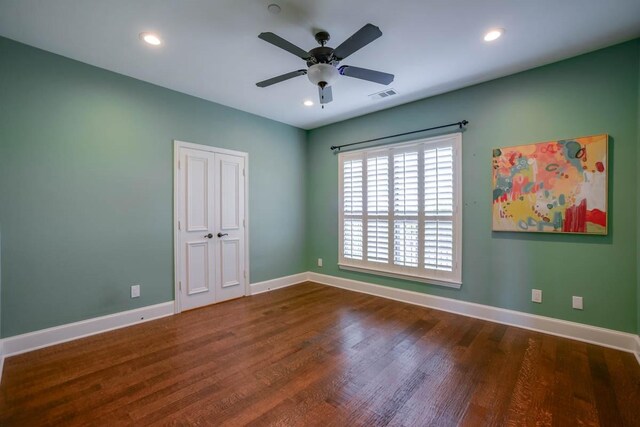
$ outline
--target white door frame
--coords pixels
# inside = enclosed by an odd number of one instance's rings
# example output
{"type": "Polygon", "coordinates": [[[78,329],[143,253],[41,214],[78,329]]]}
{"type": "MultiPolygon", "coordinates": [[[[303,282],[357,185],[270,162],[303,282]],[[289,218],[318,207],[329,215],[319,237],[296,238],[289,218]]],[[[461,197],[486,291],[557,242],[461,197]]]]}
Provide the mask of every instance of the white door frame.
{"type": "Polygon", "coordinates": [[[182,266],[181,263],[180,251],[182,247],[179,229],[179,218],[178,195],[181,190],[179,179],[179,171],[180,149],[187,148],[209,152],[243,157],[245,162],[245,189],[244,187],[245,201],[244,205],[245,209],[244,216],[246,223],[244,228],[245,232],[245,265],[246,273],[244,295],[249,295],[250,281],[249,246],[249,193],[248,189],[249,173],[249,157],[248,153],[239,151],[225,149],[182,141],[174,140],[174,163],[173,167],[174,173],[174,190],[173,194],[174,216],[174,308],[174,313],[179,313],[182,311],[181,307],[180,274],[182,266]]]}

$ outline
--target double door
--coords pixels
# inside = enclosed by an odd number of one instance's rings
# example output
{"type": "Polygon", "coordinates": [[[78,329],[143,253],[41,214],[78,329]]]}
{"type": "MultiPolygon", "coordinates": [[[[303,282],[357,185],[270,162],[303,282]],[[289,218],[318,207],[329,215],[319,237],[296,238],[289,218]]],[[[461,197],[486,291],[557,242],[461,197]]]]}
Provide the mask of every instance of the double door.
{"type": "Polygon", "coordinates": [[[236,155],[213,151],[210,147],[194,148],[177,146],[178,163],[176,195],[178,223],[177,238],[177,290],[180,311],[240,297],[245,295],[247,275],[246,270],[245,171],[246,155],[236,155]]]}

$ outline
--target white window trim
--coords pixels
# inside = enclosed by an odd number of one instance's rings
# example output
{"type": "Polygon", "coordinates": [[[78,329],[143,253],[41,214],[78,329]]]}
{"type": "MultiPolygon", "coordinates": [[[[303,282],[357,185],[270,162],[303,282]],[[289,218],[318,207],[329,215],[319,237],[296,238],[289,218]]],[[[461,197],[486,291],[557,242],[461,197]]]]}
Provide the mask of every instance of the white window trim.
{"type": "MultiPolygon", "coordinates": [[[[456,133],[415,140],[404,143],[351,151],[340,153],[338,157],[339,169],[339,268],[343,270],[355,271],[454,288],[460,289],[462,282],[462,137],[462,133],[456,133]],[[390,160],[395,153],[406,151],[414,148],[419,145],[434,147],[441,145],[453,145],[454,167],[453,176],[455,189],[453,221],[454,237],[453,271],[444,273],[437,270],[427,269],[417,270],[425,274],[416,274],[415,268],[398,266],[393,265],[391,261],[387,264],[378,264],[366,261],[367,251],[363,244],[363,260],[356,260],[343,257],[344,239],[344,216],[343,184],[343,161],[355,158],[363,159],[363,186],[366,179],[366,162],[367,156],[379,152],[391,152],[390,160]]],[[[367,233],[365,220],[367,205],[366,194],[363,190],[363,235],[367,233]]],[[[421,191],[419,199],[421,210],[418,215],[419,221],[425,220],[423,195],[421,191]]],[[[419,264],[424,265],[423,254],[420,250],[419,264]]],[[[392,203],[389,204],[389,220],[391,219],[392,203]]],[[[393,223],[389,222],[389,233],[392,234],[393,223]]],[[[423,236],[420,236],[420,244],[424,245],[423,236]]],[[[391,161],[390,170],[394,166],[391,161]]]]}

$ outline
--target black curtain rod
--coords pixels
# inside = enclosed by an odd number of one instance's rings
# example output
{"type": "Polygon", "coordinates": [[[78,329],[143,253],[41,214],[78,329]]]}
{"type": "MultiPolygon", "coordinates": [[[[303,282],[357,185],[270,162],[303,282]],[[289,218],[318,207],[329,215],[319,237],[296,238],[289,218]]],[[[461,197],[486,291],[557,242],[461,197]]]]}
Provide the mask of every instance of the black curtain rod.
{"type": "Polygon", "coordinates": [[[433,127],[403,133],[371,139],[337,146],[331,146],[330,150],[339,150],[345,147],[367,143],[402,136],[433,130],[444,128],[448,127],[457,126],[461,129],[469,123],[467,120],[462,120],[462,121],[454,123],[433,127]]]}

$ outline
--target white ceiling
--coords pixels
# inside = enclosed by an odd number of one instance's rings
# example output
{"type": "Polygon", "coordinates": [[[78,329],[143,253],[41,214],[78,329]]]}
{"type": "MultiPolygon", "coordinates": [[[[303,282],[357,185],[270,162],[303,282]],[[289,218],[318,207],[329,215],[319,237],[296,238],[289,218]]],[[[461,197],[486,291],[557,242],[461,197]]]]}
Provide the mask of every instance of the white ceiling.
{"type": "Polygon", "coordinates": [[[0,35],[87,63],[159,85],[302,128],[309,129],[513,73],[634,38],[640,35],[640,0],[266,0],[0,0],[0,35]],[[384,89],[381,85],[342,76],[333,86],[333,101],[322,111],[317,102],[317,89],[303,76],[266,88],[256,88],[255,82],[305,67],[304,61],[259,39],[259,32],[271,31],[306,50],[317,46],[312,34],[321,29],[331,33],[330,47],[335,47],[368,22],[380,27],[384,35],[341,63],[395,73],[395,81],[390,85],[400,93],[391,98],[374,101],[367,96],[384,89]],[[137,35],[143,31],[154,31],[161,35],[165,45],[155,49],[141,42],[137,35]],[[483,34],[492,27],[506,28],[505,36],[493,43],[483,42],[483,34]],[[279,16],[269,13],[266,6],[275,2],[283,8],[279,16]],[[311,108],[301,105],[306,98],[317,103],[311,108]]]}

